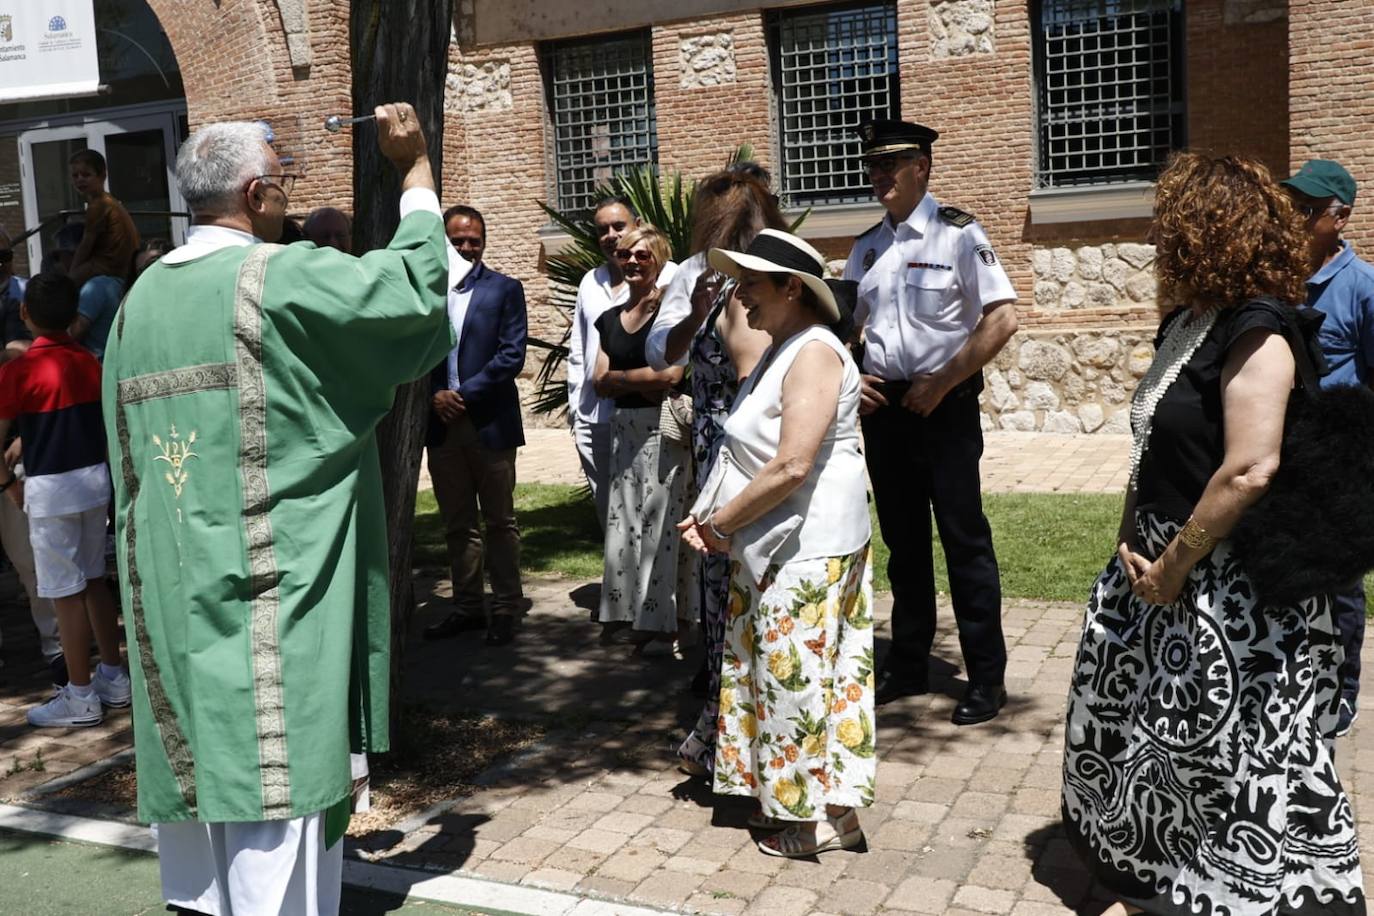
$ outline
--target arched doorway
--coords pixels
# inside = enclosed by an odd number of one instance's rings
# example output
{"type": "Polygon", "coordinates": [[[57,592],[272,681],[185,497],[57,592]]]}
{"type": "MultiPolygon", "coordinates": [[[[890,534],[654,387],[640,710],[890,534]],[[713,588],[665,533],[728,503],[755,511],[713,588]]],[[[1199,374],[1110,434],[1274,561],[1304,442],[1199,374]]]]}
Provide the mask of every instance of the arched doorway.
{"type": "Polygon", "coordinates": [[[78,220],[83,204],[70,185],[67,162],[73,152],[87,147],[102,152],[108,163],[110,191],[132,212],[143,238],[165,237],[179,243],[186,232],[186,219],[172,215],[185,209],[173,182],[175,150],[187,131],[185,94],[177,59],[156,15],[145,0],[96,0],[94,7],[101,87],[97,95],[48,98],[0,104],[0,228],[15,239],[35,229],[15,250],[15,273],[34,273],[56,246],[56,232],[69,218],[78,220]]]}

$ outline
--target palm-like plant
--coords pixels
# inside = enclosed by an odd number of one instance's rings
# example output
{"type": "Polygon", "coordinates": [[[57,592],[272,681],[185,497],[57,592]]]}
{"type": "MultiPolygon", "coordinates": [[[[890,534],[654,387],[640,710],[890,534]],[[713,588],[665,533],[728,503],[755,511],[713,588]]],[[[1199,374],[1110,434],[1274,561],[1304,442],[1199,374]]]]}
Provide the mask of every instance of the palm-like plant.
{"type": "MultiPolygon", "coordinates": [[[[546,266],[550,284],[550,304],[562,314],[568,325],[557,343],[532,337],[527,341],[530,345],[546,350],[548,354],[536,375],[536,391],[529,405],[534,413],[553,413],[567,409],[567,392],[561,369],[568,355],[572,316],[579,284],[586,273],[604,263],[604,256],[598,244],[591,212],[562,212],[541,201],[540,206],[554,223],[570,235],[571,243],[547,258],[546,266]]],[[[680,172],[672,172],[662,181],[653,166],[640,166],[615,176],[595,189],[592,196],[595,201],[617,196],[627,198],[642,220],[655,226],[668,240],[673,260],[680,263],[690,257],[695,182],[685,181],[680,172]]],[[[726,166],[753,159],[753,148],[745,143],[734,151],[726,166]]],[[[809,209],[791,225],[794,232],[809,213],[809,209]]]]}

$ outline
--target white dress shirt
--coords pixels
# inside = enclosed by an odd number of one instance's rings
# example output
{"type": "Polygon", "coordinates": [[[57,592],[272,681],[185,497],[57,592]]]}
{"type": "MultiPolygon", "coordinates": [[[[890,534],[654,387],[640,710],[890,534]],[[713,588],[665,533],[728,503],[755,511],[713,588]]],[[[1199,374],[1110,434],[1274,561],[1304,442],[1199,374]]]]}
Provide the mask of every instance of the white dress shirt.
{"type": "Polygon", "coordinates": [[[988,305],[1015,300],[1016,294],[982,227],[974,220],[961,227],[939,215],[940,204],[928,193],[906,220],[893,227],[890,216],[856,240],[846,265],[844,279],[860,281],[854,321],[863,328],[865,344],[864,372],[893,382],[940,370],[962,349],[988,305]]]}

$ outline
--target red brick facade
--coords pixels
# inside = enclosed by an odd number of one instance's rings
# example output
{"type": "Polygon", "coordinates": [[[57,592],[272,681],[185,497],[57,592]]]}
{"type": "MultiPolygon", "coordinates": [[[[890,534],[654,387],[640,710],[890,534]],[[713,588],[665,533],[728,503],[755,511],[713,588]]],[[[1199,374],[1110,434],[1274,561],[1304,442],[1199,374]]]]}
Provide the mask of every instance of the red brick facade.
{"type": "MultiPolygon", "coordinates": [[[[1047,224],[1031,218],[1035,151],[1032,0],[997,1],[988,45],[949,58],[933,33],[931,0],[897,0],[902,114],[940,129],[931,189],[939,199],[973,212],[987,228],[1018,290],[1025,335],[1138,333],[1155,322],[1154,299],[1137,285],[1110,301],[1102,290],[1069,290],[1079,279],[1041,282],[1088,247],[1090,261],[1124,243],[1137,259],[1148,221],[1144,217],[1047,224]]],[[[1339,159],[1367,186],[1374,189],[1374,148],[1364,137],[1374,106],[1374,0],[1193,0],[1185,5],[1186,143],[1195,149],[1256,155],[1282,174],[1312,155],[1339,159]]],[[[321,130],[324,115],[349,111],[348,8],[343,0],[304,1],[311,62],[293,69],[280,5],[262,0],[223,0],[217,4],[151,0],[180,62],[192,127],[209,119],[266,117],[308,170],[292,201],[300,211],[323,203],[352,209],[350,137],[321,130]]],[[[547,251],[539,233],[549,225],[537,202],[554,199],[553,154],[538,39],[525,43],[451,49],[446,110],[443,203],[469,203],[485,212],[489,225],[488,261],[527,283],[533,334],[557,339],[563,319],[547,303],[542,270],[547,251]]],[[[756,8],[686,21],[660,21],[651,28],[660,167],[695,177],[719,167],[738,144],[750,143],[761,162],[774,164],[778,139],[764,10],[756,8]],[[684,73],[682,41],[701,36],[728,36],[734,73],[701,86],[684,73]]],[[[876,208],[816,242],[831,257],[844,257],[852,235],[881,214],[876,208]]],[[[1374,251],[1374,207],[1357,206],[1349,235],[1366,252],[1374,251]]]]}

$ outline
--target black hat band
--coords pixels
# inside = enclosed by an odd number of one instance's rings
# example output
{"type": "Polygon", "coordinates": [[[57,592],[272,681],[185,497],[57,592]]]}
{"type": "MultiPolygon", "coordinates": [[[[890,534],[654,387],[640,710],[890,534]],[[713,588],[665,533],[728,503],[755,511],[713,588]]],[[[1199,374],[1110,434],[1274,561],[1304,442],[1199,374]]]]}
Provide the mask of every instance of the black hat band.
{"type": "Polygon", "coordinates": [[[807,273],[818,278],[824,278],[824,266],[818,264],[814,258],[790,244],[774,236],[760,233],[750,245],[745,254],[766,260],[786,270],[794,270],[807,273]]]}

